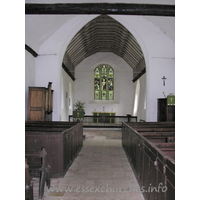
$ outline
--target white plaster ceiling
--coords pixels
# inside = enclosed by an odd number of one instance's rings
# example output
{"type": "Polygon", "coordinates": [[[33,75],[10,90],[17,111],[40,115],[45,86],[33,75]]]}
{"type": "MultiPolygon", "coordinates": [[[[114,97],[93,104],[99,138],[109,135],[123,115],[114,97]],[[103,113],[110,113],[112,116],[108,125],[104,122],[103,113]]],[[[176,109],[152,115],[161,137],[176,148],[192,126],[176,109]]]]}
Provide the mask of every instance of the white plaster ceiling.
{"type": "MultiPolygon", "coordinates": [[[[25,43],[31,47],[31,48],[37,52],[39,51],[41,45],[60,29],[61,27],[71,19],[77,16],[78,15],[25,15],[25,43]]],[[[165,34],[173,40],[175,40],[175,17],[170,17],[150,16],[143,16],[144,18],[160,28],[165,34]]],[[[109,0],[105,1],[101,0],[88,0],[90,1],[78,0],[75,1],[71,0],[58,0],[60,1],[54,0],[26,0],[25,3],[102,3],[106,2],[113,3],[148,3],[151,1],[147,0],[127,0],[123,1],[115,0],[109,0]]],[[[171,5],[175,4],[174,0],[152,0],[150,4],[171,4],[171,5]]]]}
{"type": "MultiPolygon", "coordinates": [[[[51,36],[62,26],[69,20],[73,18],[75,16],[71,15],[26,15],[25,18],[25,43],[35,50],[37,52],[42,44],[51,36]]],[[[175,40],[175,18],[173,17],[161,17],[145,16],[144,18],[157,26],[164,31],[166,35],[170,37],[174,42],[175,40]]]]}

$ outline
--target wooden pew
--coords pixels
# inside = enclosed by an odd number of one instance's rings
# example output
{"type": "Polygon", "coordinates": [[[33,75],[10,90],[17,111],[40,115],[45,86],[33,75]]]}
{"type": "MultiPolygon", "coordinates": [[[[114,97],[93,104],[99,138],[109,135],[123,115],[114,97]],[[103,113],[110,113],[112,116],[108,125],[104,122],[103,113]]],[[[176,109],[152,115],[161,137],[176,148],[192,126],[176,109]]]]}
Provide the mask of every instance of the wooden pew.
{"type": "Polygon", "coordinates": [[[33,200],[33,183],[31,175],[29,173],[28,169],[29,167],[27,163],[27,159],[25,159],[25,200],[33,200]]]}
{"type": "Polygon", "coordinates": [[[175,143],[155,143],[154,145],[157,147],[164,153],[175,160],[175,143]]]}
{"type": "Polygon", "coordinates": [[[175,132],[165,132],[160,131],[156,132],[139,132],[140,134],[146,138],[151,142],[156,143],[174,143],[175,141],[175,132]]]}
{"type": "Polygon", "coordinates": [[[137,127],[158,127],[162,126],[163,128],[166,127],[175,127],[175,122],[171,122],[168,121],[164,122],[136,122],[132,123],[134,122],[126,123],[132,127],[136,128],[137,127]]]}
{"type": "Polygon", "coordinates": [[[175,130],[175,128],[173,127],[161,127],[163,126],[159,127],[138,127],[130,126],[133,128],[137,131],[140,132],[174,132],[175,130]]]}
{"type": "Polygon", "coordinates": [[[45,149],[46,148],[42,148],[42,150],[37,153],[33,152],[35,153],[30,152],[25,154],[27,161],[27,162],[29,165],[29,172],[34,174],[38,174],[40,178],[39,183],[39,198],[42,199],[43,197],[45,185],[45,181],[48,188],[50,188],[50,166],[48,165],[47,158],[47,153],[45,149]]]}
{"type": "Polygon", "coordinates": [[[139,133],[146,138],[151,142],[156,144],[157,143],[175,143],[175,122],[141,122],[137,123],[127,123],[127,124],[139,133]]]}
{"type": "Polygon", "coordinates": [[[44,128],[63,128],[67,129],[77,124],[77,122],[73,122],[57,121],[27,121],[26,120],[25,125],[26,128],[30,127],[34,127],[39,128],[39,127],[44,128]]]}
{"type": "MultiPolygon", "coordinates": [[[[143,195],[146,200],[152,200],[156,199],[165,200],[175,200],[175,162],[172,155],[167,155],[167,149],[171,154],[174,150],[175,144],[169,143],[164,142],[164,144],[160,143],[152,143],[139,132],[134,129],[129,123],[122,123],[122,145],[140,186],[144,190],[143,195]],[[158,188],[162,185],[159,192],[158,193],[158,188]],[[149,188],[154,190],[147,192],[149,188]],[[161,190],[167,188],[163,193],[161,190]],[[162,150],[166,151],[165,153],[162,150]]],[[[148,133],[151,137],[151,134],[148,130],[144,135],[148,133]]],[[[163,133],[163,136],[166,136],[167,133],[163,133]]],[[[156,126],[159,127],[160,125],[153,124],[156,126]]]]}
{"type": "Polygon", "coordinates": [[[43,147],[45,147],[48,153],[47,157],[51,168],[51,177],[63,177],[66,172],[81,149],[83,145],[83,127],[82,123],[72,122],[69,123],[65,122],[56,122],[52,121],[50,122],[48,121],[38,122],[29,121],[25,123],[25,150],[31,152],[29,151],[35,152],[39,151],[43,147]]]}

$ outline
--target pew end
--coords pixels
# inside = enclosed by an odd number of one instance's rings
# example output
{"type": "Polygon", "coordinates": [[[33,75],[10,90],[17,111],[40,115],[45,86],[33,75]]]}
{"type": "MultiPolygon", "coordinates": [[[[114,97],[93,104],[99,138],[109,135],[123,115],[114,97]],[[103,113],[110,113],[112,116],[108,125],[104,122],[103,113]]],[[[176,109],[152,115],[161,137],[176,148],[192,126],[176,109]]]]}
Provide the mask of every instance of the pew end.
{"type": "Polygon", "coordinates": [[[29,167],[27,163],[27,159],[25,157],[25,200],[33,200],[33,183],[32,178],[30,174],[28,169],[29,167]]]}
{"type": "Polygon", "coordinates": [[[49,190],[50,186],[50,180],[51,176],[50,169],[51,168],[49,164],[48,165],[47,157],[47,153],[45,149],[46,148],[42,148],[42,150],[38,152],[27,152],[25,153],[26,159],[25,157],[27,164],[28,162],[30,167],[29,170],[33,177],[39,177],[39,199],[42,199],[44,194],[45,182],[49,190]],[[29,162],[29,158],[31,160],[30,163],[29,162]],[[38,162],[39,161],[41,162],[38,162]]]}

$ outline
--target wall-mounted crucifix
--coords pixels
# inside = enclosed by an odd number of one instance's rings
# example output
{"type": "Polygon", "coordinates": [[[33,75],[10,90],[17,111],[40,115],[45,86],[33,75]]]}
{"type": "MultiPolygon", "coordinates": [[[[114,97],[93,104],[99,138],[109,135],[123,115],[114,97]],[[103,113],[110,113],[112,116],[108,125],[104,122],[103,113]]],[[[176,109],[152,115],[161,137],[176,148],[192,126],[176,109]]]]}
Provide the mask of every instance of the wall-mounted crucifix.
{"type": "Polygon", "coordinates": [[[165,80],[167,79],[164,75],[162,79],[163,79],[163,86],[165,86],[165,80]]]}

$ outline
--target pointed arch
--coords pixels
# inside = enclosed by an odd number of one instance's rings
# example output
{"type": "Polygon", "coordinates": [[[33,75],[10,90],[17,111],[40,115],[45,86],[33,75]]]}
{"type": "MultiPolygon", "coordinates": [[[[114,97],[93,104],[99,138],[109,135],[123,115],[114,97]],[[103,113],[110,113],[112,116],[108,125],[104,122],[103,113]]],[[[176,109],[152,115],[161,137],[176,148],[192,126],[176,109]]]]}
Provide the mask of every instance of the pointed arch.
{"type": "Polygon", "coordinates": [[[64,55],[63,60],[64,65],[68,67],[69,71],[74,75],[75,67],[85,59],[90,56],[96,53],[101,52],[111,52],[115,54],[124,59],[127,63],[133,70],[137,76],[140,71],[144,70],[145,64],[141,66],[141,61],[145,59],[141,48],[135,37],[131,34],[127,28],[126,28],[119,22],[113,18],[107,15],[101,15],[93,19],[80,29],[77,33],[72,39],[67,47],[64,55]]]}

